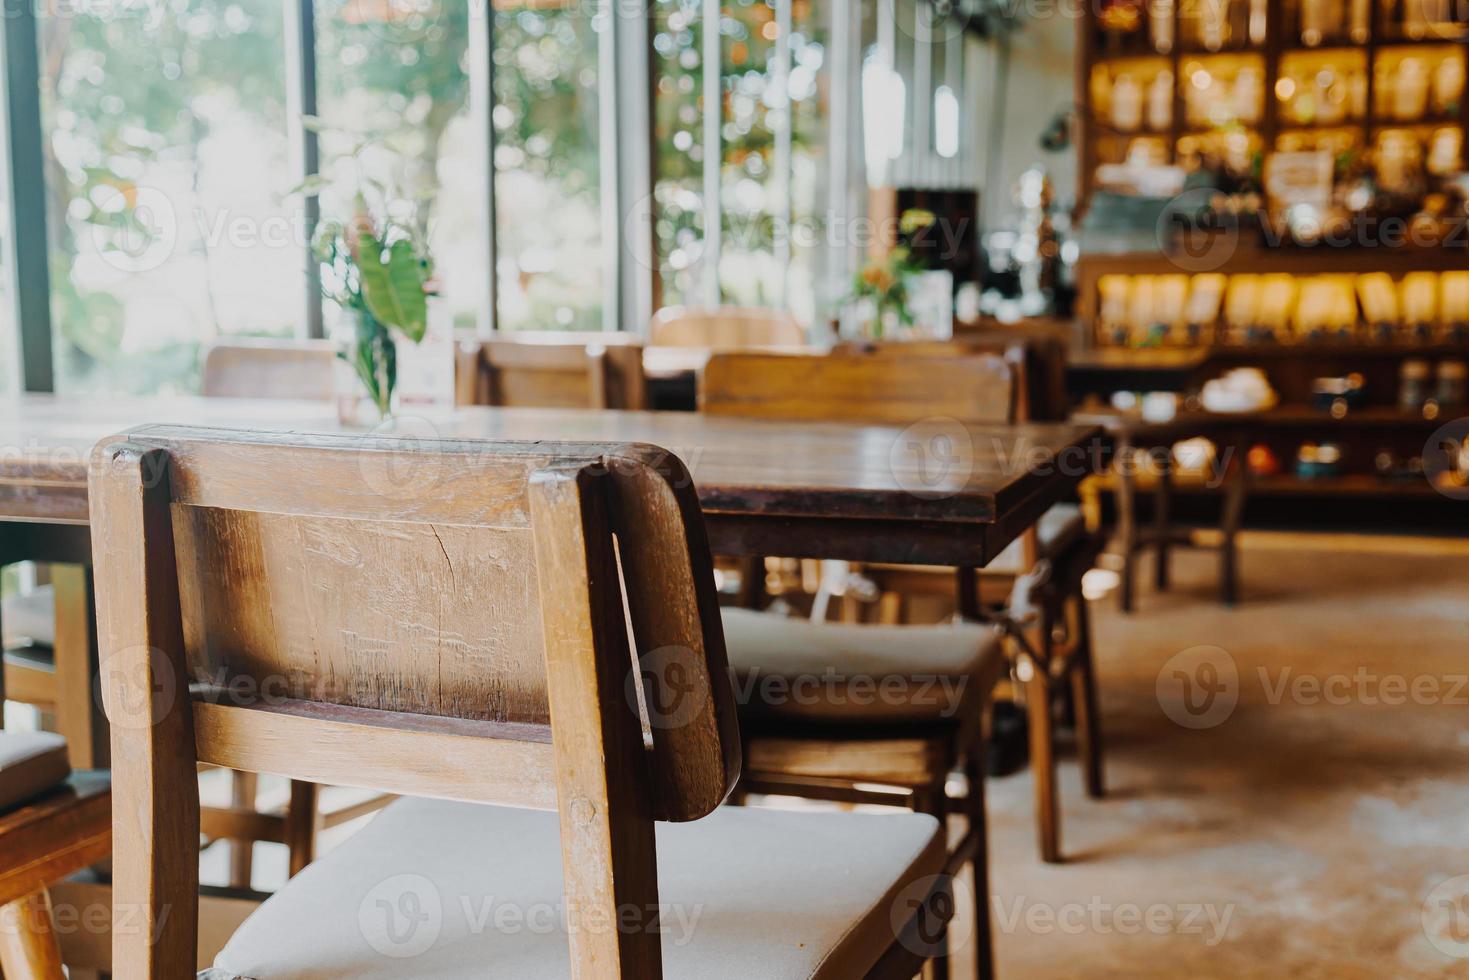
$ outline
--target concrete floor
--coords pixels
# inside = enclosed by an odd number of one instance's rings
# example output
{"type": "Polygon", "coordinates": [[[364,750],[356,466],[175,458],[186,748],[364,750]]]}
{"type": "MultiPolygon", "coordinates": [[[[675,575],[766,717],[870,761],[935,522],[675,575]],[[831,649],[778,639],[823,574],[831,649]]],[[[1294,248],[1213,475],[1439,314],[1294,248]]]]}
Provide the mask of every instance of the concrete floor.
{"type": "MultiPolygon", "coordinates": [[[[1133,616],[1118,614],[1114,595],[1093,603],[1111,794],[1100,803],[1086,799],[1072,755],[1063,754],[1061,780],[1065,865],[1044,866],[1035,855],[1029,771],[990,781],[993,911],[1001,977],[1469,977],[1469,545],[1426,556],[1388,541],[1335,541],[1252,535],[1243,555],[1244,603],[1224,609],[1214,600],[1216,561],[1208,552],[1178,554],[1174,590],[1161,596],[1145,588],[1133,616]],[[1193,714],[1183,708],[1180,672],[1194,684],[1193,714]],[[1201,687],[1217,688],[1210,704],[1201,687]]],[[[272,888],[285,878],[282,848],[258,845],[256,886],[272,888]]],[[[205,880],[224,878],[223,847],[205,853],[205,880]]],[[[954,959],[954,980],[970,976],[967,949],[954,959]]]]}
{"type": "Polygon", "coordinates": [[[1110,795],[1100,803],[1086,799],[1075,762],[1067,755],[1061,769],[1065,865],[1045,866],[1035,857],[1029,772],[991,781],[992,885],[999,971],[1002,977],[1469,977],[1469,548],[1430,555],[1406,553],[1392,542],[1340,541],[1262,536],[1250,540],[1243,559],[1244,602],[1232,611],[1214,602],[1216,563],[1211,553],[1183,553],[1175,559],[1176,585],[1168,595],[1144,591],[1136,613],[1123,617],[1111,595],[1094,604],[1110,795]],[[1191,684],[1192,713],[1182,704],[1184,678],[1191,684]]]}

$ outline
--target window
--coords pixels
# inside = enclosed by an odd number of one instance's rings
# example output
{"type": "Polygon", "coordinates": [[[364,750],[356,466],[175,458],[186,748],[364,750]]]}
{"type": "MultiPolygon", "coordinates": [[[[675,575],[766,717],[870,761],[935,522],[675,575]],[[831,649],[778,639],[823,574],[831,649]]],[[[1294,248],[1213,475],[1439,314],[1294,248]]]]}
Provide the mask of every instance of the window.
{"type": "Polygon", "coordinates": [[[44,141],[56,384],[59,392],[124,393],[189,390],[196,386],[199,346],[221,333],[285,334],[293,330],[298,292],[281,287],[301,276],[299,235],[277,179],[285,172],[282,12],[279,0],[198,0],[184,13],[141,5],[68,7],[39,14],[40,90],[44,141]]]}
{"type": "Polygon", "coordinates": [[[472,330],[483,291],[478,287],[486,273],[477,227],[485,192],[478,186],[474,126],[469,111],[469,0],[316,0],[317,75],[322,173],[329,183],[320,194],[322,217],[346,220],[355,212],[354,196],[361,191],[374,209],[395,201],[395,218],[425,228],[440,290],[429,316],[449,319],[457,327],[472,330]]]}
{"type": "Polygon", "coordinates": [[[599,39],[607,28],[605,8],[592,15],[593,4],[533,0],[503,0],[495,4],[494,51],[495,104],[492,114],[495,137],[496,234],[499,326],[503,329],[603,329],[605,278],[615,273],[605,267],[604,236],[618,231],[602,228],[600,178],[599,39]]]}
{"type": "Polygon", "coordinates": [[[701,297],[704,221],[703,166],[704,157],[702,25],[700,0],[655,0],[653,49],[654,79],[654,249],[662,305],[699,304],[701,297]]]}
{"type": "Polygon", "coordinates": [[[826,80],[824,9],[810,0],[733,0],[720,6],[717,29],[720,53],[718,103],[705,103],[706,4],[693,0],[658,0],[655,10],[655,238],[662,304],[720,302],[740,305],[790,308],[809,323],[819,317],[817,256],[824,241],[822,188],[827,117],[823,90],[826,80]],[[719,243],[713,248],[704,233],[709,212],[717,205],[720,214],[719,243]],[[718,112],[718,148],[710,151],[706,112],[718,112]],[[709,269],[708,256],[718,252],[718,270],[709,269]],[[707,199],[712,187],[719,200],[707,199]],[[717,290],[709,280],[717,272],[717,290]]]}

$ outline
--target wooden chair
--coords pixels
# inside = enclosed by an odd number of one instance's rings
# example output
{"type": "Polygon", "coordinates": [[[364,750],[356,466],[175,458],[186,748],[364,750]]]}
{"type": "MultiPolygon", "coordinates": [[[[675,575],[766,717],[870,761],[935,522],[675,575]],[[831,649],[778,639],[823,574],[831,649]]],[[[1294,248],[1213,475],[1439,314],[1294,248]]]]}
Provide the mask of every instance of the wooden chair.
{"type": "MultiPolygon", "coordinates": [[[[387,797],[364,801],[333,810],[321,808],[319,787],[310,782],[292,781],[286,806],[272,813],[258,810],[258,779],[254,772],[231,772],[231,798],[229,807],[208,807],[203,811],[202,828],[207,841],[230,841],[230,886],[243,890],[251,887],[254,842],[261,841],[284,844],[288,850],[288,873],[295,874],[314,858],[317,831],[339,826],[387,803],[387,797]]],[[[215,341],[203,354],[201,393],[207,397],[263,398],[314,400],[330,400],[333,396],[333,374],[337,347],[326,340],[283,340],[246,338],[215,341]]]]}
{"type": "MultiPolygon", "coordinates": [[[[705,410],[777,418],[842,419],[904,425],[926,418],[947,417],[967,421],[1011,423],[1019,418],[1053,417],[1060,407],[1053,394],[1055,349],[1040,351],[1007,338],[1000,342],[886,344],[849,347],[829,355],[721,355],[712,360],[705,377],[705,410]]],[[[1093,565],[1103,543],[1098,535],[1088,534],[1078,507],[1058,504],[984,570],[960,569],[943,576],[930,568],[866,565],[861,572],[879,587],[883,623],[901,623],[903,597],[924,594],[955,597],[965,619],[988,620],[1009,598],[1019,578],[1045,560],[1051,572],[1045,584],[1025,590],[1037,609],[1028,641],[1013,637],[1008,649],[1025,690],[1039,848],[1044,861],[1060,860],[1060,820],[1055,771],[1055,703],[1069,681],[1080,758],[1088,794],[1099,799],[1104,793],[1101,733],[1087,604],[1081,592],[1081,577],[1093,565]]]]}
{"type": "Polygon", "coordinates": [[[647,343],[654,346],[703,347],[718,349],[782,346],[798,346],[805,343],[805,331],[791,314],[779,310],[726,306],[710,308],[695,308],[676,306],[662,308],[652,317],[647,343]]]}
{"type": "Polygon", "coordinates": [[[83,868],[105,860],[111,852],[112,832],[109,780],[105,772],[71,773],[65,740],[53,733],[22,733],[0,732],[0,969],[8,980],[60,980],[64,975],[52,918],[48,887],[83,868]]]}
{"type": "Polygon", "coordinates": [[[231,339],[213,342],[203,352],[201,394],[214,397],[330,400],[334,394],[333,368],[337,350],[330,341],[320,340],[231,339]]]}
{"type": "Polygon", "coordinates": [[[493,340],[462,343],[458,349],[456,403],[464,405],[641,409],[647,406],[640,337],[623,333],[527,332],[507,333],[493,340]]]}
{"type": "Polygon", "coordinates": [[[940,932],[949,901],[940,825],[925,815],[779,812],[719,806],[740,774],[739,733],[703,524],[687,470],[665,451],[639,445],[455,442],[419,446],[390,438],[285,436],[150,426],[95,451],[89,492],[98,540],[99,619],[114,736],[115,902],[137,911],[133,929],[114,934],[113,972],[121,979],[188,976],[194,968],[199,818],[196,762],[412,794],[289,882],[248,919],[217,958],[211,977],[457,975],[504,966],[518,975],[651,979],[712,969],[722,976],[910,977],[922,965],[924,928],[940,932]],[[428,466],[440,473],[440,493],[359,492],[366,472],[428,466]],[[492,910],[496,898],[550,928],[504,929],[466,917],[464,908],[492,910]],[[688,942],[663,944],[657,926],[700,910],[688,942]]]}
{"type": "MultiPolygon", "coordinates": [[[[800,678],[820,677],[829,694],[805,705],[790,697],[775,705],[755,698],[742,705],[751,733],[747,741],[747,791],[881,802],[900,802],[942,818],[953,808],[968,818],[969,830],[950,856],[950,869],[972,862],[977,886],[976,927],[980,976],[991,976],[984,801],[985,720],[993,687],[1007,671],[998,631],[990,625],[878,626],[821,623],[740,610],[725,615],[731,661],[749,691],[763,674],[781,676],[792,690],[800,678]],[[946,781],[954,769],[964,770],[969,787],[962,805],[950,799],[946,781]],[[857,679],[893,695],[875,703],[853,696],[857,679]],[[961,699],[934,698],[926,684],[965,692],[961,699]],[[902,793],[872,793],[872,784],[893,787],[902,793]]],[[[846,420],[902,426],[942,418],[966,421],[1009,417],[1013,398],[1010,367],[999,356],[883,358],[840,352],[825,355],[715,354],[705,371],[703,409],[714,414],[820,421],[846,420]]]]}

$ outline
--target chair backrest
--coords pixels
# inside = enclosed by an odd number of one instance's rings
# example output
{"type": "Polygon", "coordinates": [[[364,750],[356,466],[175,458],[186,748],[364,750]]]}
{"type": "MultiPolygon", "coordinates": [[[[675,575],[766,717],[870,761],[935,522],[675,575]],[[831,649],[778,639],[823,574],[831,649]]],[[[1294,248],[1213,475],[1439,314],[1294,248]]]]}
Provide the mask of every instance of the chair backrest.
{"type": "MultiPolygon", "coordinates": [[[[90,494],[105,695],[114,738],[114,782],[120,826],[113,873],[117,900],[144,911],[146,922],[114,937],[114,972],[128,977],[193,975],[199,819],[196,762],[415,795],[560,810],[568,902],[603,912],[657,907],[652,820],[697,820],[722,802],[739,774],[739,737],[705,532],[689,475],[675,456],[646,445],[411,441],[378,437],[282,435],[150,426],[94,450],[90,494]]],[[[657,931],[572,932],[574,976],[607,976],[605,963],[621,964],[620,977],[659,977],[657,931]]]]}
{"type": "Polygon", "coordinates": [[[822,354],[727,353],[713,355],[705,369],[701,394],[703,410],[712,414],[760,418],[851,421],[905,425],[930,417],[950,417],[967,422],[1009,423],[1013,418],[1013,372],[1002,356],[993,354],[948,354],[940,356],[878,357],[863,353],[839,351],[822,354]]]}
{"type": "Polygon", "coordinates": [[[204,396],[219,397],[330,400],[333,396],[333,363],[336,355],[334,345],[329,341],[309,341],[237,339],[212,343],[203,354],[201,391],[204,396]]]}
{"type": "Polygon", "coordinates": [[[647,404],[640,338],[624,333],[526,332],[486,341],[461,343],[456,371],[457,402],[462,405],[642,409],[647,404]]]}
{"type": "Polygon", "coordinates": [[[675,307],[663,307],[652,318],[648,339],[650,345],[663,346],[706,347],[717,349],[769,346],[799,346],[805,343],[805,333],[797,320],[789,313],[781,310],[727,306],[710,308],[675,307]]]}
{"type": "Polygon", "coordinates": [[[838,348],[846,351],[895,356],[939,357],[991,352],[1002,355],[1012,365],[1016,393],[1015,420],[1020,422],[1065,420],[1070,414],[1066,391],[1066,344],[1058,338],[1050,336],[1028,337],[1012,331],[1003,333],[971,333],[948,341],[930,340],[851,343],[838,348]]]}

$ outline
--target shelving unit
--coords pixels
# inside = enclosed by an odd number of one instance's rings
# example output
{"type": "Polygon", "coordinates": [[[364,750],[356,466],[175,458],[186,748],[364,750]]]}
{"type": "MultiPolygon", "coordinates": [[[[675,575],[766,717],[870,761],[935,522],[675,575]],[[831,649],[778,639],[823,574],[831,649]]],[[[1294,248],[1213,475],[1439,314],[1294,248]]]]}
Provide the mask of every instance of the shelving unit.
{"type": "MultiPolygon", "coordinates": [[[[1150,11],[1163,9],[1167,0],[1136,4],[1139,26],[1126,33],[1107,27],[1110,12],[1131,5],[1107,0],[1099,5],[1087,5],[1079,27],[1077,98],[1082,120],[1080,189],[1083,206],[1094,188],[1098,163],[1119,161],[1133,139],[1163,139],[1168,162],[1176,162],[1189,151],[1189,140],[1212,135],[1237,134],[1256,144],[1265,157],[1278,150],[1282,134],[1340,131],[1352,134],[1363,152],[1371,152],[1376,136],[1384,130],[1445,125],[1469,130],[1469,106],[1460,83],[1456,106],[1403,120],[1386,111],[1377,91],[1379,65],[1391,65],[1397,52],[1441,50],[1446,57],[1465,59],[1466,24],[1455,20],[1434,26],[1431,36],[1408,36],[1398,18],[1403,4],[1387,0],[1364,0],[1367,17],[1365,36],[1354,40],[1350,17],[1341,18],[1339,33],[1311,46],[1302,42],[1299,26],[1303,0],[1233,1],[1246,15],[1231,17],[1233,32],[1244,26],[1244,38],[1233,36],[1215,48],[1193,41],[1202,17],[1185,17],[1185,8],[1196,13],[1206,5],[1172,2],[1172,43],[1161,53],[1150,40],[1150,11]],[[1286,116],[1276,88],[1290,62],[1329,59],[1341,61],[1340,69],[1362,73],[1361,105],[1354,113],[1349,101],[1342,119],[1297,119],[1286,116]],[[1248,66],[1259,73],[1260,84],[1247,114],[1236,104],[1234,117],[1201,124],[1188,120],[1187,87],[1193,83],[1195,61],[1211,75],[1248,66]],[[1125,69],[1136,73],[1143,106],[1138,126],[1121,130],[1099,110],[1097,72],[1119,73],[1125,69]],[[1167,126],[1148,123],[1148,80],[1167,70],[1171,79],[1171,104],[1167,126]],[[1263,25],[1250,23],[1253,10],[1264,9],[1263,25]],[[1122,152],[1104,152],[1109,146],[1122,148],[1122,152]]],[[[1469,166],[1469,147],[1460,139],[1460,159],[1469,166]]],[[[1341,10],[1350,12],[1354,0],[1342,0],[1341,10]]]]}

